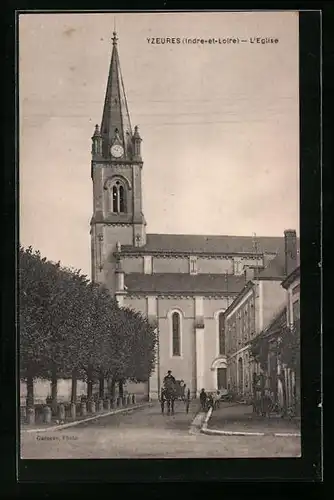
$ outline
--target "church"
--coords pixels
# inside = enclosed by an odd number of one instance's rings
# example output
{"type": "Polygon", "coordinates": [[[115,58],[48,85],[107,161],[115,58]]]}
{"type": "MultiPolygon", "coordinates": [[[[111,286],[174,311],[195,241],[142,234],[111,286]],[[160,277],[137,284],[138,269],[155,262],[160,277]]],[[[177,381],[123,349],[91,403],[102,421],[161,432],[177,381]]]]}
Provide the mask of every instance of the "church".
{"type": "Polygon", "coordinates": [[[146,232],[147,225],[142,202],[142,173],[144,162],[141,153],[142,140],[138,126],[132,127],[120,65],[117,36],[114,32],[112,53],[103,111],[101,126],[96,125],[92,140],[91,176],[93,183],[93,213],[91,221],[91,247],[92,281],[105,284],[121,306],[128,306],[143,313],[156,328],[158,339],[155,371],[149,380],[149,394],[154,400],[160,392],[163,378],[170,369],[177,380],[183,380],[194,397],[201,389],[214,390],[227,388],[227,362],[225,342],[224,313],[244,288],[254,270],[261,271],[278,255],[284,254],[284,237],[270,237],[169,234],[150,234],[146,232]]]}

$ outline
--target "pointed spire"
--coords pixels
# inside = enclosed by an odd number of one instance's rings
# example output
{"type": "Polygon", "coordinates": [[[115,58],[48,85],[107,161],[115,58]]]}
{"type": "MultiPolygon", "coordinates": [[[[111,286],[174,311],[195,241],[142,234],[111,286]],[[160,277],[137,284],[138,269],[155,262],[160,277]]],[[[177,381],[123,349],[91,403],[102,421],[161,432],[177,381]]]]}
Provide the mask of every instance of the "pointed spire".
{"type": "Polygon", "coordinates": [[[94,133],[91,139],[92,139],[92,157],[101,156],[102,152],[102,139],[99,128],[98,124],[96,124],[94,131],[94,133]]]}
{"type": "Polygon", "coordinates": [[[133,139],[133,150],[134,158],[138,159],[136,160],[141,160],[141,144],[142,140],[139,133],[138,126],[135,126],[134,130],[133,139]]]}
{"type": "Polygon", "coordinates": [[[101,125],[101,133],[103,140],[103,151],[104,155],[108,156],[111,145],[116,141],[122,145],[127,156],[130,147],[132,134],[131,123],[127,103],[125,91],[122,77],[118,52],[117,37],[116,31],[114,29],[112,40],[113,46],[107,86],[104,106],[101,125]]]}
{"type": "Polygon", "coordinates": [[[139,139],[141,140],[140,134],[139,133],[139,129],[137,125],[136,125],[134,129],[134,133],[133,136],[135,139],[139,139]]]}
{"type": "Polygon", "coordinates": [[[101,137],[100,131],[99,129],[99,125],[97,124],[96,123],[94,132],[93,137],[101,137]]]}

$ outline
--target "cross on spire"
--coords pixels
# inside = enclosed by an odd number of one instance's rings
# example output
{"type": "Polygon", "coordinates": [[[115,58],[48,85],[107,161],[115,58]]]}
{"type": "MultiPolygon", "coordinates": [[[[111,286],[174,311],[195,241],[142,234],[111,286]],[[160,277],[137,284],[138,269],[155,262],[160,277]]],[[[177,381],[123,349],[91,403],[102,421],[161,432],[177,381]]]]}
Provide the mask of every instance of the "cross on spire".
{"type": "Polygon", "coordinates": [[[112,40],[113,44],[113,46],[117,45],[118,37],[117,39],[117,34],[115,30],[114,28],[112,40]]]}

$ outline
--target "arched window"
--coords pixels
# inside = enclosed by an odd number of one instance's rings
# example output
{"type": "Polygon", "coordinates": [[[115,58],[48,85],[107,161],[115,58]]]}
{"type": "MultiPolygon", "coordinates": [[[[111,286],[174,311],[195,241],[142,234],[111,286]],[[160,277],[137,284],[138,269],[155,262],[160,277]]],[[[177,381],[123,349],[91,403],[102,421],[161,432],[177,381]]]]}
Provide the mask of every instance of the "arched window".
{"type": "Polygon", "coordinates": [[[221,312],[218,317],[218,325],[219,345],[219,354],[221,355],[226,355],[225,336],[224,313],[222,312],[221,312]]]}
{"type": "Polygon", "coordinates": [[[124,192],[124,188],[121,184],[119,187],[119,204],[120,212],[123,213],[125,212],[125,207],[124,192]]]}
{"type": "Polygon", "coordinates": [[[112,212],[115,213],[125,213],[126,209],[125,196],[125,191],[124,187],[121,183],[120,181],[116,181],[112,188],[112,212]]]}
{"type": "Polygon", "coordinates": [[[112,191],[112,210],[114,213],[117,212],[118,200],[118,196],[117,187],[115,186],[113,186],[112,191]]]}
{"type": "Polygon", "coordinates": [[[181,318],[180,313],[175,311],[172,315],[172,355],[175,356],[180,356],[181,354],[181,318]]]}

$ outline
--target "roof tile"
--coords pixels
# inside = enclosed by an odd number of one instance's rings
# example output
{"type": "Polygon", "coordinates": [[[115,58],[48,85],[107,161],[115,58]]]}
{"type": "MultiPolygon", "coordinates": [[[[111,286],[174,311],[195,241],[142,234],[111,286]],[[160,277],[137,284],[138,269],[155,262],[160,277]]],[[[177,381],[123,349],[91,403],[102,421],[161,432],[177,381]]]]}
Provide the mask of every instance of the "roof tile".
{"type": "MultiPolygon", "coordinates": [[[[168,252],[207,253],[255,253],[253,236],[208,235],[166,234],[147,234],[147,240],[146,245],[139,248],[128,245],[122,246],[122,250],[129,252],[136,252],[140,251],[149,252],[168,252]]],[[[284,237],[269,237],[257,237],[257,253],[284,253],[284,237]]]]}
{"type": "Polygon", "coordinates": [[[283,279],[285,275],[285,255],[283,254],[277,254],[268,264],[268,266],[259,273],[258,278],[279,278],[283,279]]]}

